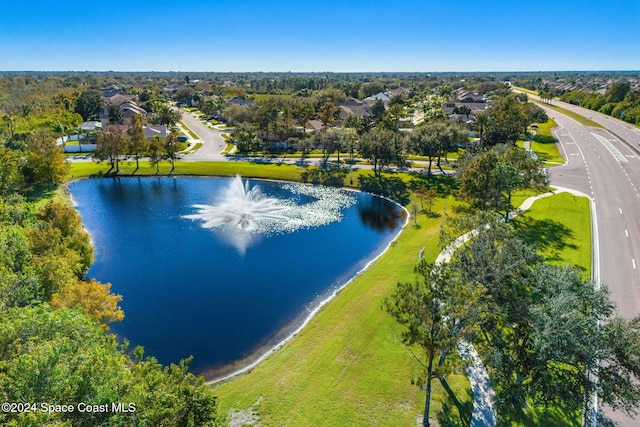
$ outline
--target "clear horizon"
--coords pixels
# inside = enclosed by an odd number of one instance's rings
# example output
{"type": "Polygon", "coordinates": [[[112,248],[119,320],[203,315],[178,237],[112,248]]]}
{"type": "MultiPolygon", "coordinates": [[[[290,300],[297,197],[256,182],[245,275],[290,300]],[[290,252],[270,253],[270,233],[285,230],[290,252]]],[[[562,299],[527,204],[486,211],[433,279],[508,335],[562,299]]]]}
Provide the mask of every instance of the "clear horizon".
{"type": "Polygon", "coordinates": [[[433,1],[407,1],[400,3],[381,0],[349,1],[326,0],[322,2],[277,0],[267,3],[255,0],[209,2],[196,0],[175,9],[173,2],[143,0],[117,6],[107,11],[91,9],[78,0],[56,2],[33,0],[27,8],[14,2],[4,5],[0,21],[0,71],[182,72],[281,72],[386,73],[612,71],[640,70],[640,2],[613,0],[604,7],[600,2],[569,0],[558,2],[541,0],[534,5],[508,0],[484,0],[463,4],[445,4],[433,1]]]}

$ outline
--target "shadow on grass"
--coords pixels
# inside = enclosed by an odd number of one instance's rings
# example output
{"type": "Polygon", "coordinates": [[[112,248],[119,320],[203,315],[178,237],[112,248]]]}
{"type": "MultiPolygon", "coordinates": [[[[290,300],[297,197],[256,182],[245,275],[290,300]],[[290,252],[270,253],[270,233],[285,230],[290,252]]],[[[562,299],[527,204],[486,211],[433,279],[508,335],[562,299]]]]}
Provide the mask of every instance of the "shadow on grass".
{"type": "Polygon", "coordinates": [[[302,182],[336,187],[342,187],[345,179],[348,173],[348,169],[337,168],[325,169],[317,169],[307,169],[301,173],[302,182]]]}
{"type": "Polygon", "coordinates": [[[382,176],[372,175],[370,176],[360,176],[359,181],[361,190],[389,198],[403,205],[409,204],[410,199],[410,194],[407,184],[398,177],[390,176],[382,176]]]}
{"type": "Polygon", "coordinates": [[[444,378],[440,378],[440,382],[447,393],[447,397],[446,401],[442,402],[442,410],[437,417],[438,426],[443,427],[466,427],[470,426],[473,409],[473,398],[470,388],[467,392],[467,398],[461,402],[457,397],[444,378]]]}
{"type": "Polygon", "coordinates": [[[410,174],[412,178],[409,184],[410,189],[413,191],[417,191],[422,186],[427,189],[432,189],[436,191],[438,197],[446,197],[452,194],[452,192],[457,188],[455,177],[451,175],[428,175],[423,173],[411,172],[410,174]]]}
{"type": "MultiPolygon", "coordinates": [[[[534,408],[530,407],[516,415],[510,414],[500,414],[501,422],[498,423],[498,426],[512,426],[514,425],[526,427],[538,427],[542,426],[549,427],[581,427],[581,411],[567,411],[557,408],[534,408]]],[[[598,426],[614,426],[611,424],[604,423],[602,424],[598,423],[598,426]]]]}
{"type": "Polygon", "coordinates": [[[533,141],[534,141],[541,144],[554,144],[558,141],[553,137],[554,136],[537,134],[533,137],[533,141]]]}
{"type": "Polygon", "coordinates": [[[543,251],[553,255],[547,256],[550,261],[559,260],[559,253],[566,249],[577,249],[577,245],[568,241],[574,237],[573,231],[561,223],[550,219],[542,219],[538,220],[525,216],[521,216],[512,222],[518,236],[527,243],[538,247],[543,251]]]}
{"type": "Polygon", "coordinates": [[[50,199],[54,196],[57,186],[54,187],[50,186],[32,186],[27,188],[24,194],[26,201],[31,202],[37,201],[43,199],[50,199]]]}

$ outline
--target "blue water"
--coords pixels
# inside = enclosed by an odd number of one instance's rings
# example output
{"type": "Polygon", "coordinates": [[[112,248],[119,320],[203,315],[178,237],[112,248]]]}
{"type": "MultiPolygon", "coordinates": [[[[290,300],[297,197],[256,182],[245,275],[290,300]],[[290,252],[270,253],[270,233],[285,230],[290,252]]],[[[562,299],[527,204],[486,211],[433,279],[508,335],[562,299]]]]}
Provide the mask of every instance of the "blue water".
{"type": "MultiPolygon", "coordinates": [[[[70,189],[86,228],[92,234],[96,258],[87,276],[112,284],[112,292],[123,295],[121,305],[125,312],[125,320],[110,325],[113,332],[131,342],[131,347],[143,345],[146,354],[156,357],[162,364],[175,363],[190,355],[195,356],[190,368],[193,372],[210,376],[223,372],[233,364],[263,352],[283,339],[303,321],[310,309],[351,277],[384,249],[397,233],[403,222],[401,209],[389,201],[364,193],[354,193],[357,203],[343,211],[343,220],[319,227],[299,230],[292,233],[262,236],[242,253],[224,240],[217,232],[201,227],[199,222],[182,217],[195,212],[192,204],[211,204],[229,183],[228,178],[137,178],[83,180],[70,183],[70,189]]],[[[282,198],[292,196],[279,182],[251,181],[251,185],[259,185],[265,195],[282,198]]]]}

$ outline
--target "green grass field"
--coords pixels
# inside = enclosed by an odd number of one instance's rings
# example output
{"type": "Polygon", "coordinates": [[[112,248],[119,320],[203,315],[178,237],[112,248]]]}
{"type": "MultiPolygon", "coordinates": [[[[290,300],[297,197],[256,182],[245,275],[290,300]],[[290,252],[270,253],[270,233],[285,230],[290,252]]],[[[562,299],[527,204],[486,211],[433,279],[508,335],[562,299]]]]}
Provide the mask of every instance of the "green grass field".
{"type": "Polygon", "coordinates": [[[589,200],[585,197],[574,196],[568,193],[561,193],[556,195],[536,201],[530,210],[515,219],[515,223],[523,239],[528,242],[537,245],[547,261],[558,264],[577,266],[583,273],[585,278],[590,278],[592,262],[591,245],[591,224],[589,200]]]}
{"type": "Polygon", "coordinates": [[[557,123],[552,119],[550,118],[546,123],[538,124],[536,134],[531,142],[531,148],[537,155],[539,159],[549,166],[560,164],[564,164],[565,160],[560,154],[556,140],[550,129],[557,127],[557,123]]]}

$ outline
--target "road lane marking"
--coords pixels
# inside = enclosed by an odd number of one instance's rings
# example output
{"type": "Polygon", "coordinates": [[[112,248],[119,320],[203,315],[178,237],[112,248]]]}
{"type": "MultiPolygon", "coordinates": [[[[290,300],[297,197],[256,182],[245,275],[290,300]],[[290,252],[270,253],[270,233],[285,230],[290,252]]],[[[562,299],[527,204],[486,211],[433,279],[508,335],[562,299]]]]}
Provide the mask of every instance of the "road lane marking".
{"type": "Polygon", "coordinates": [[[591,132],[592,135],[605,146],[615,159],[620,163],[628,163],[627,158],[606,138],[595,133],[591,132]]]}
{"type": "Polygon", "coordinates": [[[632,262],[634,270],[636,270],[636,266],[635,259],[632,259],[632,262]]]}
{"type": "Polygon", "coordinates": [[[623,209],[619,208],[619,213],[622,214],[622,210],[623,209]]]}
{"type": "Polygon", "coordinates": [[[629,234],[627,229],[625,229],[625,234],[627,238],[629,238],[629,234]]]}

